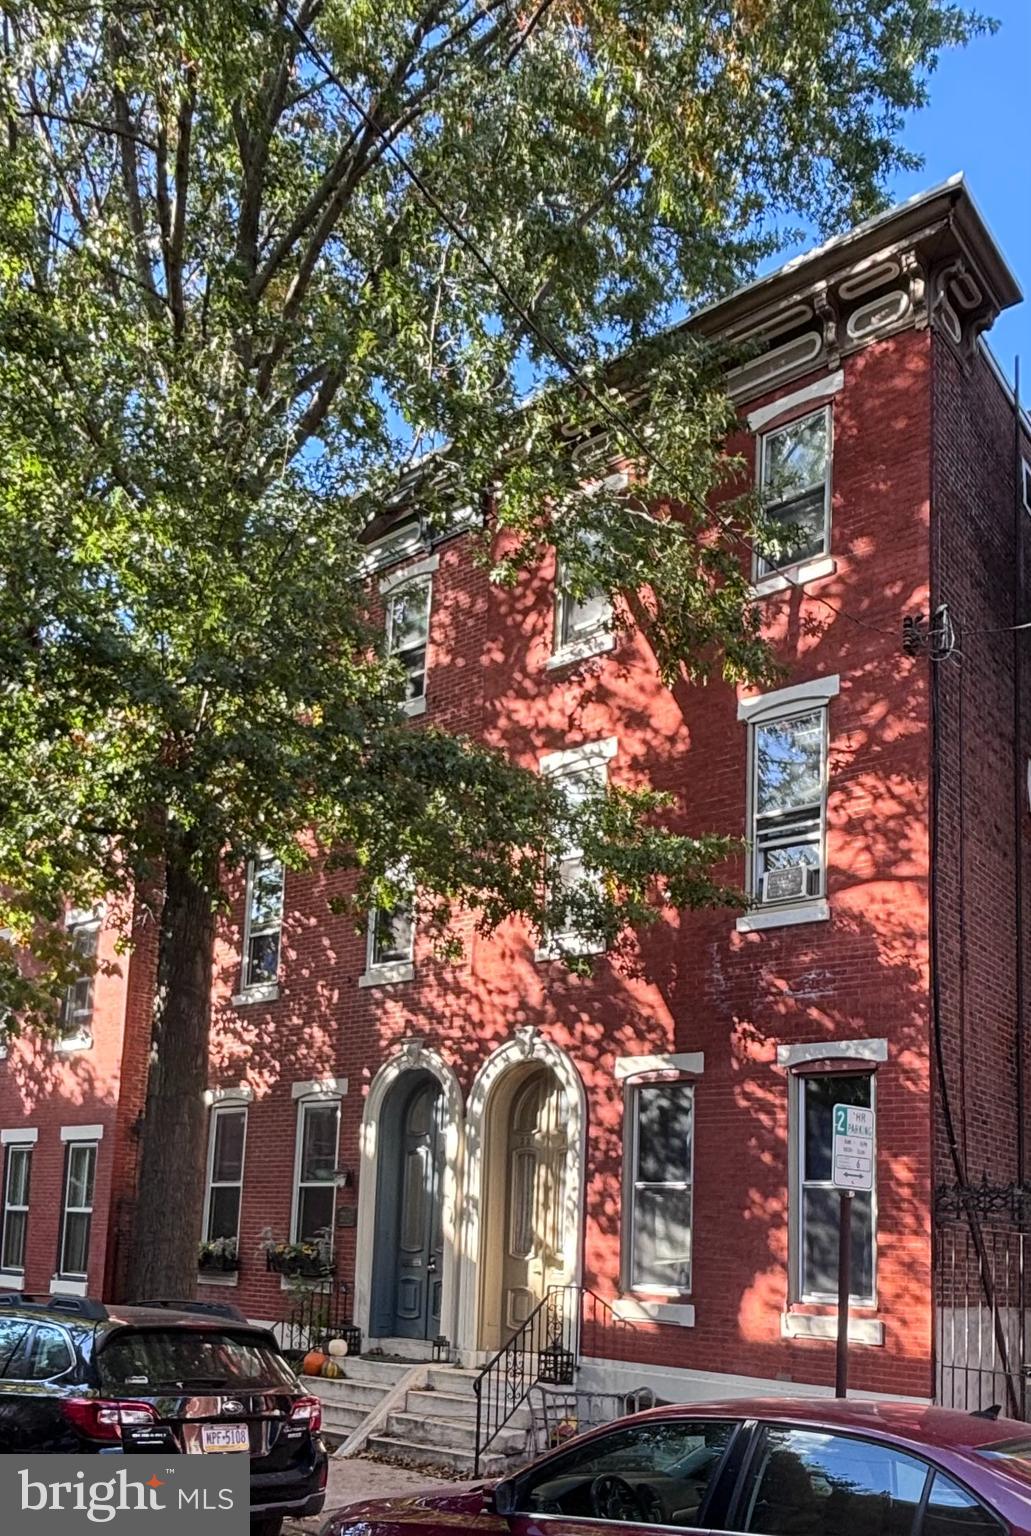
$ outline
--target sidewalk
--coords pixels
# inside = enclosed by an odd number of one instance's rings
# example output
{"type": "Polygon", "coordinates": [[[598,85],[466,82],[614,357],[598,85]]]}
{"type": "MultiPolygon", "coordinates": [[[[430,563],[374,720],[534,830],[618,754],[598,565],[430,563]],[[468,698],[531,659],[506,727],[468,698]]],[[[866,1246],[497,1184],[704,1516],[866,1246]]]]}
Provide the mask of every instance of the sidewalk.
{"type": "Polygon", "coordinates": [[[342,1459],[331,1457],[329,1463],[329,1477],[324,1514],[304,1520],[287,1521],[284,1530],[292,1536],[311,1536],[319,1530],[332,1511],[344,1505],[371,1498],[386,1498],[414,1493],[430,1488],[458,1488],[463,1486],[452,1481],[444,1481],[430,1474],[360,1457],[342,1459]]]}

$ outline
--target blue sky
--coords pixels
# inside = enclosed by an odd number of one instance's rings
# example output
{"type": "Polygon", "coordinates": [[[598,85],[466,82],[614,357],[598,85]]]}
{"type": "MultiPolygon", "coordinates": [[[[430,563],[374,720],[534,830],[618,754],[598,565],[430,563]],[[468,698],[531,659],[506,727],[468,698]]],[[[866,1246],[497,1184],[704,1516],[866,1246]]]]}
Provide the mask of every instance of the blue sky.
{"type": "Polygon", "coordinates": [[[1000,317],[987,338],[1007,377],[1012,378],[1014,355],[1021,355],[1021,393],[1025,406],[1031,398],[1031,171],[1031,0],[981,0],[978,8],[1002,23],[994,36],[980,38],[964,49],[945,54],[930,81],[930,106],[912,117],[905,135],[906,146],[925,157],[923,170],[897,177],[890,191],[897,201],[943,180],[958,170],[965,172],[971,192],[1025,295],[1024,303],[1000,317]]]}

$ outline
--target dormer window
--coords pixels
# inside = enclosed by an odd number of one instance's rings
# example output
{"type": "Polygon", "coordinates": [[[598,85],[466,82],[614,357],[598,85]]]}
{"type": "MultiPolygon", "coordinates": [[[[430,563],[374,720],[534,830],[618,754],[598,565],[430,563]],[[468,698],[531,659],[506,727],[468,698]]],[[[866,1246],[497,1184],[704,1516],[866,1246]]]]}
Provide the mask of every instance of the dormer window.
{"type": "Polygon", "coordinates": [[[759,557],[757,574],[759,578],[822,556],[829,552],[830,493],[830,413],[827,407],[762,435],[759,444],[759,486],[764,512],[778,546],[759,557]]]}

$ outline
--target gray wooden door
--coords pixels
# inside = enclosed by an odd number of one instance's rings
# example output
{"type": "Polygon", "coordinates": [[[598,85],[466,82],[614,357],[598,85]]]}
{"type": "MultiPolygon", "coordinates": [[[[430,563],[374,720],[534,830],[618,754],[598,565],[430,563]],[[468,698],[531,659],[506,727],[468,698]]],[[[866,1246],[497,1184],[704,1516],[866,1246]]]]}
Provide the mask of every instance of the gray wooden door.
{"type": "Polygon", "coordinates": [[[442,1232],[441,1191],[444,1159],[443,1096],[439,1084],[429,1080],[415,1091],[404,1112],[401,1140],[401,1186],[398,1219],[395,1324],[396,1336],[431,1340],[440,1330],[443,1237],[442,1232]]]}

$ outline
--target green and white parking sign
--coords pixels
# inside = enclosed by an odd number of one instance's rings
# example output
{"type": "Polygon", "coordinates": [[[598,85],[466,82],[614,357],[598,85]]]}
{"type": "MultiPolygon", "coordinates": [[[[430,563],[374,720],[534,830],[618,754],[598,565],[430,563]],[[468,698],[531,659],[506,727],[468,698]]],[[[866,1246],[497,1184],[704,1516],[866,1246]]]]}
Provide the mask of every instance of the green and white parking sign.
{"type": "Polygon", "coordinates": [[[873,1190],[876,1149],[876,1117],[873,1109],[851,1105],[836,1104],[833,1109],[832,1182],[835,1188],[868,1191],[873,1190]]]}

